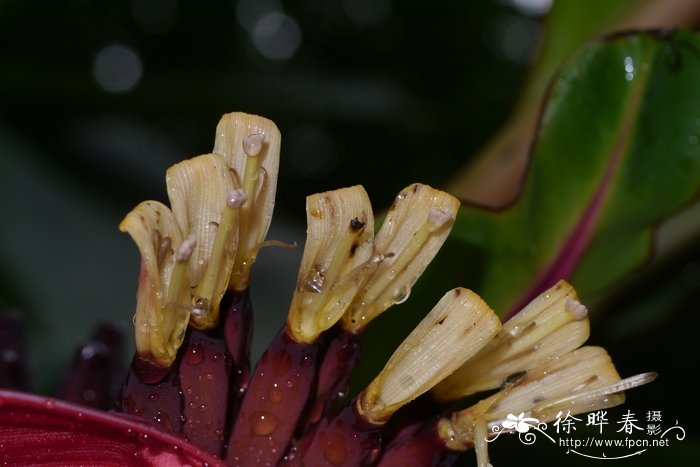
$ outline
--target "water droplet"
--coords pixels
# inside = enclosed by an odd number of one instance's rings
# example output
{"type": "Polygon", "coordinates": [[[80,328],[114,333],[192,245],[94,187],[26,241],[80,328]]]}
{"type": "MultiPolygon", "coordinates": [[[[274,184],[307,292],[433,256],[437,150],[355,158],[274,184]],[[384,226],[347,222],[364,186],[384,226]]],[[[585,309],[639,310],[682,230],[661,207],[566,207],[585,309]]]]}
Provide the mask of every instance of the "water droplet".
{"type": "Polygon", "coordinates": [[[310,367],[313,362],[313,357],[310,355],[304,355],[301,360],[301,362],[300,362],[303,367],[310,367]]]}
{"type": "Polygon", "coordinates": [[[158,411],[153,418],[153,421],[158,425],[159,425],[167,431],[173,431],[172,422],[169,416],[161,411],[158,411]]]}
{"type": "Polygon", "coordinates": [[[205,354],[204,350],[200,344],[195,344],[188,348],[184,357],[185,362],[190,365],[197,365],[201,363],[205,358],[205,354]]]}
{"type": "Polygon", "coordinates": [[[151,393],[148,397],[150,401],[158,401],[160,397],[159,394],[155,393],[151,393]]]}
{"type": "Polygon", "coordinates": [[[409,298],[410,294],[410,288],[406,287],[404,287],[397,291],[395,298],[394,296],[394,304],[401,304],[403,303],[409,298]]]}
{"type": "Polygon", "coordinates": [[[44,402],[44,406],[48,409],[53,409],[55,406],[55,402],[52,400],[48,399],[44,402]]]}
{"type": "Polygon", "coordinates": [[[250,417],[251,429],[251,434],[255,436],[267,436],[274,432],[279,423],[277,418],[269,412],[263,411],[257,411],[252,413],[250,417]]]}
{"type": "Polygon", "coordinates": [[[282,401],[284,397],[284,392],[279,388],[277,384],[273,384],[275,385],[269,390],[268,394],[269,400],[273,403],[278,403],[282,401]]]}
{"type": "Polygon", "coordinates": [[[144,433],[140,433],[142,434],[139,434],[139,441],[144,444],[150,444],[151,442],[150,438],[149,438],[148,434],[144,433]]]}
{"type": "Polygon", "coordinates": [[[343,439],[339,434],[333,433],[335,434],[321,434],[321,440],[324,446],[323,452],[323,456],[326,461],[332,465],[341,466],[347,461],[347,449],[343,439]]]}

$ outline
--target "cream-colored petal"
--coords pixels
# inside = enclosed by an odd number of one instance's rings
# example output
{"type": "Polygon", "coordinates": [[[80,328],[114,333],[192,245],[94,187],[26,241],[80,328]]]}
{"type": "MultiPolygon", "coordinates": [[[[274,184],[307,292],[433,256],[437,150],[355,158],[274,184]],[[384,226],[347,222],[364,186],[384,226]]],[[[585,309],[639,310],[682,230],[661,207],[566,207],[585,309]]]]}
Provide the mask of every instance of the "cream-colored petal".
{"type": "Polygon", "coordinates": [[[560,282],[536,298],[518,314],[504,324],[502,329],[494,339],[476,356],[434,388],[433,393],[437,399],[444,401],[452,401],[477,392],[497,388],[509,380],[550,359],[576,349],[586,341],[589,335],[589,324],[585,308],[580,303],[573,287],[564,281],[560,282]]]}
{"type": "Polygon", "coordinates": [[[213,152],[222,155],[227,165],[235,171],[241,186],[236,187],[244,190],[247,200],[241,209],[239,233],[239,246],[230,284],[237,290],[247,289],[250,268],[268,231],[273,212],[278,172],[281,135],[273,121],[257,116],[238,112],[224,115],[217,126],[216,139],[213,152]]]}
{"type": "Polygon", "coordinates": [[[509,417],[518,414],[535,419],[539,423],[548,423],[560,418],[603,409],[621,404],[625,401],[624,391],[654,381],[656,373],[645,373],[622,380],[604,348],[587,346],[557,357],[534,369],[515,383],[470,407],[452,414],[451,418],[444,418],[439,421],[437,432],[451,450],[464,450],[473,446],[477,448],[477,457],[484,460],[489,458],[484,441],[486,433],[491,434],[496,426],[502,427],[509,417]]]}
{"type": "MultiPolygon", "coordinates": [[[[552,421],[558,412],[546,409],[550,401],[579,392],[585,392],[621,380],[608,354],[603,348],[587,346],[561,356],[533,370],[510,390],[506,389],[489,410],[489,422],[505,419],[508,413],[528,413],[542,421],[552,421]]],[[[612,404],[591,409],[595,410],[624,403],[624,394],[617,397],[610,397],[608,402],[612,404]]],[[[576,407],[572,407],[571,414],[581,413],[576,407]]]]}
{"type": "MultiPolygon", "coordinates": [[[[533,370],[515,383],[466,409],[453,413],[451,417],[440,419],[439,432],[451,450],[466,450],[475,444],[477,432],[485,432],[485,427],[490,432],[492,427],[500,425],[506,420],[509,414],[523,414],[527,417],[537,418],[539,422],[547,422],[553,420],[557,414],[547,410],[538,413],[535,408],[539,405],[546,407],[548,402],[566,396],[585,393],[593,389],[617,382],[620,378],[606,351],[598,347],[584,347],[553,360],[533,370]]],[[[585,405],[579,409],[572,405],[571,415],[617,405],[624,401],[624,395],[613,394],[598,406],[585,405]]],[[[480,458],[488,457],[485,451],[480,453],[480,458]]]]}
{"type": "Polygon", "coordinates": [[[501,328],[500,320],[478,295],[466,289],[458,288],[447,293],[396,350],[382,371],[358,397],[358,410],[368,421],[379,424],[384,422],[399,408],[424,393],[478,352],[501,328]]]}
{"type": "Polygon", "coordinates": [[[184,308],[188,304],[169,303],[167,298],[171,292],[169,288],[170,280],[176,261],[176,250],[182,242],[180,230],[169,208],[156,201],[147,201],[140,204],[126,216],[119,227],[121,231],[129,233],[139,248],[141,255],[141,269],[137,294],[137,303],[134,321],[137,353],[142,357],[162,366],[170,366],[174,360],[190,315],[184,308]]]}
{"type": "Polygon", "coordinates": [[[367,194],[361,185],[313,195],[307,198],[307,237],[295,291],[288,317],[288,328],[293,337],[301,342],[314,342],[319,334],[337,322],[348,307],[360,284],[363,270],[372,256],[372,246],[374,217],[367,194]]]}
{"type": "Polygon", "coordinates": [[[375,252],[386,257],[379,263],[374,273],[365,279],[349,310],[343,318],[343,327],[358,332],[389,307],[404,300],[408,297],[411,288],[437,253],[449,234],[460,204],[458,200],[449,194],[426,185],[416,183],[407,187],[399,193],[391,207],[383,224],[375,239],[375,252]]]}
{"type": "Polygon", "coordinates": [[[223,158],[217,154],[207,154],[190,159],[177,164],[168,169],[166,180],[170,200],[175,218],[182,231],[196,239],[196,247],[188,264],[190,285],[193,290],[193,306],[195,311],[191,320],[193,325],[201,329],[209,328],[217,323],[219,303],[227,287],[231,272],[236,248],[235,226],[230,221],[220,226],[224,212],[228,209],[227,200],[234,188],[230,171],[223,158]],[[225,241],[219,243],[218,251],[214,249],[217,235],[224,234],[225,241]]]}

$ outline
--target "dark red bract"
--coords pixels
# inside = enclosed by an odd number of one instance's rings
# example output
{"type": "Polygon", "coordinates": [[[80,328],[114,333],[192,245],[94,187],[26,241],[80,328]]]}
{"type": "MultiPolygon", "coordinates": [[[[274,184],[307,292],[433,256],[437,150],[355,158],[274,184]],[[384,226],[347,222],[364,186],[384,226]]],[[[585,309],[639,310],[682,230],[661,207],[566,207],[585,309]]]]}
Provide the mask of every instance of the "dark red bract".
{"type": "Polygon", "coordinates": [[[121,414],[97,411],[89,408],[58,400],[12,391],[0,390],[0,464],[16,466],[56,466],[79,465],[102,466],[225,466],[222,462],[180,438],[166,433],[152,426],[121,414]]]}

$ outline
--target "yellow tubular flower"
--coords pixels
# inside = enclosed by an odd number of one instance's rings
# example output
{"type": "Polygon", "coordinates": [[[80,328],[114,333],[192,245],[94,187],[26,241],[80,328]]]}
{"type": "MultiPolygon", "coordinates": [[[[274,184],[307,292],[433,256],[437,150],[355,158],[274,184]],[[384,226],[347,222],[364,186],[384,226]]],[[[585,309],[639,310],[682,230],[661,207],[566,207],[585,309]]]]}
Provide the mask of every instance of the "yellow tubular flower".
{"type": "Polygon", "coordinates": [[[231,287],[241,290],[247,287],[249,271],[268,229],[274,203],[280,140],[279,132],[273,122],[263,118],[234,112],[223,117],[217,130],[215,153],[199,156],[172,166],[167,172],[166,182],[172,211],[163,204],[153,201],[142,202],[120,223],[120,230],[130,234],[140,250],[142,261],[135,318],[137,354],[142,358],[161,367],[169,367],[175,359],[188,323],[201,330],[212,328],[218,323],[220,302],[226,290],[231,287]]]}
{"type": "Polygon", "coordinates": [[[307,197],[307,237],[297,282],[288,317],[287,326],[290,333],[297,341],[310,343],[315,341],[319,334],[334,325],[346,310],[360,285],[358,271],[369,261],[373,250],[373,230],[374,218],[370,202],[364,189],[360,185],[313,195],[307,197]]]}
{"type": "Polygon", "coordinates": [[[451,450],[465,450],[475,446],[479,466],[489,465],[486,440],[493,432],[493,428],[502,426],[508,415],[522,414],[528,418],[534,418],[538,423],[554,421],[558,416],[578,414],[616,406],[624,402],[624,390],[651,382],[657,376],[653,373],[646,373],[622,380],[604,348],[586,346],[553,359],[529,371],[527,375],[493,395],[464,410],[456,412],[449,418],[439,420],[438,431],[451,450]]]}
{"type": "Polygon", "coordinates": [[[430,312],[418,325],[396,350],[381,372],[357,398],[357,410],[369,423],[382,424],[398,409],[427,391],[433,386],[478,352],[500,330],[500,320],[478,295],[467,289],[457,288],[446,293],[430,312]]]}
{"type": "Polygon", "coordinates": [[[589,335],[589,325],[586,308],[578,300],[577,294],[571,285],[562,280],[554,286],[541,294],[505,324],[497,336],[476,356],[434,388],[433,394],[439,401],[448,402],[481,391],[498,388],[505,382],[523,375],[530,369],[550,359],[576,349],[586,341],[589,335]]]}
{"type": "Polygon", "coordinates": [[[218,229],[224,209],[234,209],[227,206],[226,196],[234,192],[232,179],[221,156],[210,154],[197,157],[178,164],[168,170],[167,184],[173,210],[155,201],[144,202],[128,214],[119,229],[130,234],[141,252],[142,269],[137,296],[137,305],[135,318],[137,351],[139,355],[161,366],[169,366],[174,360],[191,315],[205,328],[213,326],[218,318],[218,303],[225,290],[233,261],[216,262],[218,270],[204,275],[210,262],[215,235],[225,229],[218,229]]]}
{"type": "Polygon", "coordinates": [[[387,215],[380,230],[375,239],[375,263],[364,272],[363,283],[347,313],[343,317],[343,327],[357,334],[374,319],[391,306],[407,299],[411,288],[437,253],[449,234],[461,202],[447,193],[432,188],[426,185],[416,183],[407,187],[398,194],[387,215]]]}
{"type": "Polygon", "coordinates": [[[247,199],[241,208],[238,231],[239,240],[230,282],[232,288],[236,290],[245,290],[248,286],[250,269],[266,236],[273,213],[279,164],[279,157],[281,138],[279,130],[271,120],[242,113],[232,113],[223,116],[217,127],[215,144],[213,152],[222,155],[226,163],[232,170],[237,181],[236,187],[243,189],[247,199]]]}

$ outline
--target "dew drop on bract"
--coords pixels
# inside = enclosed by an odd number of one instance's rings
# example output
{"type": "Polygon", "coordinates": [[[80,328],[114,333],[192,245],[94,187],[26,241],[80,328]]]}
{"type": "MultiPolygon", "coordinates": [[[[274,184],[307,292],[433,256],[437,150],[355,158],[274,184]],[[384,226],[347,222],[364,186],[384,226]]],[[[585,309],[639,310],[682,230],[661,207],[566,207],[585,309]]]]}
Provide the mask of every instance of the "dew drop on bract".
{"type": "Polygon", "coordinates": [[[159,411],[154,415],[153,421],[167,431],[173,431],[172,422],[170,417],[166,413],[159,411]]]}
{"type": "Polygon", "coordinates": [[[332,465],[341,466],[347,461],[347,450],[343,438],[337,434],[321,434],[321,441],[324,445],[323,452],[323,456],[326,461],[332,465]]]}
{"type": "Polygon", "coordinates": [[[188,348],[184,356],[185,362],[190,365],[197,365],[201,363],[205,358],[205,352],[200,344],[195,344],[188,348]]]}
{"type": "Polygon", "coordinates": [[[276,384],[269,390],[268,394],[269,400],[273,403],[277,403],[281,402],[284,398],[284,393],[276,384]]]}
{"type": "Polygon", "coordinates": [[[275,431],[279,423],[278,419],[271,413],[264,411],[257,411],[252,413],[250,417],[251,429],[251,434],[255,436],[265,436],[269,435],[275,431]]]}
{"type": "Polygon", "coordinates": [[[301,365],[304,367],[309,367],[313,362],[313,357],[310,355],[304,355],[301,360],[301,365]]]}

